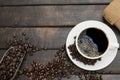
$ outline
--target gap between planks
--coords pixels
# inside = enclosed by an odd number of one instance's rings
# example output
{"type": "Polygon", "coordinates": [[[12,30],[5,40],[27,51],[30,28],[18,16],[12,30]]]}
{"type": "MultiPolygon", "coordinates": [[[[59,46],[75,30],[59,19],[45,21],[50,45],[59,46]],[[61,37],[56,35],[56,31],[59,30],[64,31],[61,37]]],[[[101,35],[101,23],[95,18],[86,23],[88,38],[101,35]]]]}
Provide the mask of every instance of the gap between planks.
{"type": "Polygon", "coordinates": [[[14,7],[27,6],[66,6],[73,5],[71,6],[80,5],[87,5],[85,6],[90,5],[108,5],[110,3],[76,3],[72,4],[29,4],[17,5],[0,5],[0,7],[14,7]]]}

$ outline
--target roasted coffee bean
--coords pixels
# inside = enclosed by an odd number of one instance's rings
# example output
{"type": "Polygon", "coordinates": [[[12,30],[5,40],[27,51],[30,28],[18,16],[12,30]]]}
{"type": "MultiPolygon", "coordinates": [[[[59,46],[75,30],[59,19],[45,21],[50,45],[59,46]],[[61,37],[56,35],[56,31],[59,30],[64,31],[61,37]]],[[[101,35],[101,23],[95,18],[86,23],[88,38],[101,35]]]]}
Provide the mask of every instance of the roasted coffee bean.
{"type": "Polygon", "coordinates": [[[24,32],[21,34],[24,36],[26,36],[26,33],[24,32]]]}
{"type": "Polygon", "coordinates": [[[9,60],[8,60],[3,63],[7,66],[8,66],[10,62],[9,60]]]}
{"type": "Polygon", "coordinates": [[[12,78],[12,77],[20,63],[22,58],[24,57],[24,54],[28,53],[27,49],[30,49],[29,52],[33,52],[34,50],[34,52],[36,51],[31,48],[38,49],[36,47],[31,44],[26,43],[24,39],[25,39],[26,34],[24,33],[22,33],[23,37],[24,38],[18,39],[16,39],[16,35],[14,33],[13,38],[14,39],[9,40],[7,43],[10,48],[11,46],[15,48],[10,50],[9,50],[6,56],[5,56],[0,64],[0,73],[3,73],[1,74],[0,75],[1,77],[3,75],[4,76],[6,77],[1,78],[0,80],[2,79],[3,80],[7,79],[8,80],[11,78],[12,78]],[[9,72],[12,72],[10,74],[12,74],[7,76],[4,75],[8,74],[9,72]]]}

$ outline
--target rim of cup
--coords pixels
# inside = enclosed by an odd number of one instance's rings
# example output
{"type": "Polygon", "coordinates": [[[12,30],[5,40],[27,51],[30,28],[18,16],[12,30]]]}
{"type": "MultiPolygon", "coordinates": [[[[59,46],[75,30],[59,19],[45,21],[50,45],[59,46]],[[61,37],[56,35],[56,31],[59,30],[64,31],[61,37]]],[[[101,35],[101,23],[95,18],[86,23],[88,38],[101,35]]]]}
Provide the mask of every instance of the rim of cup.
{"type": "Polygon", "coordinates": [[[107,36],[105,32],[99,28],[95,27],[87,27],[89,28],[85,28],[84,30],[79,33],[80,34],[76,36],[76,42],[75,40],[76,47],[79,53],[84,57],[88,59],[98,59],[105,55],[108,50],[110,46],[110,44],[107,36]],[[93,57],[90,57],[84,54],[80,49],[78,45],[79,43],[78,44],[78,39],[82,32],[88,29],[89,29],[92,28],[100,30],[104,33],[106,38],[107,38],[108,44],[106,49],[101,55],[93,57]]]}

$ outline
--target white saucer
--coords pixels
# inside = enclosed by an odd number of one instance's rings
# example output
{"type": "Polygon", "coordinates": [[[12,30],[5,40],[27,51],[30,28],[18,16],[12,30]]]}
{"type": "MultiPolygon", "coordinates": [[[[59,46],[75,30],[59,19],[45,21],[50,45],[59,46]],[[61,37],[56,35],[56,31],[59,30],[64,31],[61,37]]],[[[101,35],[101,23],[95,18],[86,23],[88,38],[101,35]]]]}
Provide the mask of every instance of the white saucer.
{"type": "MultiPolygon", "coordinates": [[[[81,29],[81,27],[88,26],[97,26],[102,27],[100,26],[104,27],[102,26],[109,28],[110,29],[108,26],[101,22],[97,21],[89,20],[91,21],[85,21],[81,23],[80,23],[73,28],[69,33],[66,41],[66,45],[67,53],[72,62],[77,66],[83,69],[93,71],[102,69],[108,66],[114,59],[116,57],[118,48],[113,49],[109,51],[109,53],[103,56],[100,61],[98,61],[93,65],[86,65],[83,63],[79,61],[75,61],[77,60],[75,58],[74,60],[70,54],[71,53],[68,48],[68,46],[74,43],[74,37],[77,36],[77,35],[81,29]]],[[[115,41],[116,43],[117,41],[117,39],[114,33],[112,30],[110,30],[113,35],[114,34],[113,36],[112,34],[112,37],[115,41]]]]}

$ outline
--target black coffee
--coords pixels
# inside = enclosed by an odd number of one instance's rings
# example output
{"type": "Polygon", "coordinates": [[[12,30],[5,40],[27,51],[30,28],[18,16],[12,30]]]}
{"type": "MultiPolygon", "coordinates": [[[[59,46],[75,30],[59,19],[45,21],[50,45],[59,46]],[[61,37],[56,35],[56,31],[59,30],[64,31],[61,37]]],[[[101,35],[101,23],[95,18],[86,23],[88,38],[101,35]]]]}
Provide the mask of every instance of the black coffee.
{"type": "Polygon", "coordinates": [[[91,28],[84,30],[80,35],[78,39],[78,45],[81,51],[81,52],[90,57],[96,57],[103,54],[106,50],[108,45],[108,40],[104,32],[98,29],[94,28],[91,28]]]}

